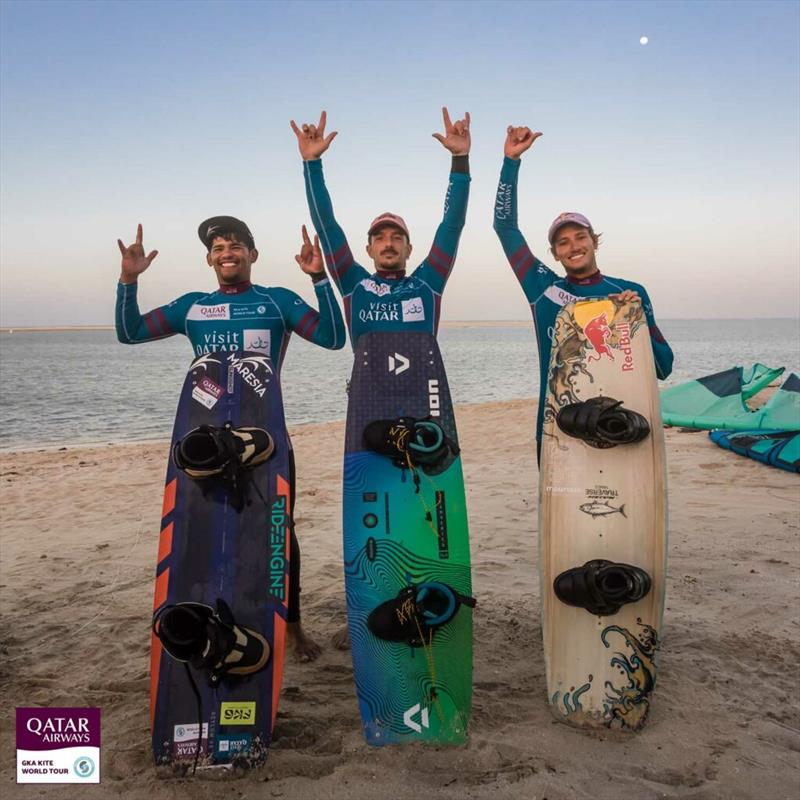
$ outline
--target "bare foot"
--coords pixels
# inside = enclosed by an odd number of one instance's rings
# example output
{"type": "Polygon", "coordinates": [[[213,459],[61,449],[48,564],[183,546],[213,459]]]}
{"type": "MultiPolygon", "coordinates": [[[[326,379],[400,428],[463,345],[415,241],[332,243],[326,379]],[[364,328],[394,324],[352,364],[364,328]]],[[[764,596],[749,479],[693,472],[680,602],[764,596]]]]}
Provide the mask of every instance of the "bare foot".
{"type": "Polygon", "coordinates": [[[317,659],[323,649],[312,639],[305,633],[300,622],[287,624],[288,645],[293,648],[295,656],[300,662],[309,662],[317,659]]]}
{"type": "Polygon", "coordinates": [[[331,643],[333,647],[339,650],[346,650],[350,649],[350,640],[348,627],[346,624],[334,633],[331,638],[331,643]]]}

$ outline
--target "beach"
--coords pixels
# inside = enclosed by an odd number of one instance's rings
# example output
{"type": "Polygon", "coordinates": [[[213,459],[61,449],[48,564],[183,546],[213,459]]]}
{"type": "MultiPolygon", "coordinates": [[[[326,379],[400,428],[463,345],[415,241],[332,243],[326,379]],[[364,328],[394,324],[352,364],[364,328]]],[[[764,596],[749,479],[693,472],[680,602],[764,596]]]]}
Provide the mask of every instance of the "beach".
{"type": "Polygon", "coordinates": [[[368,747],[361,734],[349,653],[332,649],[328,639],[345,621],[341,533],[341,465],[344,422],[331,422],[291,428],[298,469],[296,525],[302,553],[302,612],[305,629],[325,647],[319,660],[305,665],[288,657],[274,743],[266,767],[222,787],[214,780],[157,778],[151,762],[149,731],[149,651],[154,573],[168,441],[0,453],[2,496],[1,648],[2,682],[0,786],[4,798],[217,798],[222,790],[236,798],[476,798],[541,800],[670,798],[790,800],[800,795],[800,705],[798,701],[800,520],[797,477],[718,449],[704,432],[667,429],[670,534],[667,597],[659,675],[649,725],[637,735],[582,733],[555,722],[546,706],[537,574],[537,473],[534,436],[535,402],[520,400],[457,407],[472,542],[475,643],[474,700],[469,742],[463,747],[368,747]],[[102,710],[101,784],[97,787],[15,784],[14,706],[99,706],[102,710]]]}

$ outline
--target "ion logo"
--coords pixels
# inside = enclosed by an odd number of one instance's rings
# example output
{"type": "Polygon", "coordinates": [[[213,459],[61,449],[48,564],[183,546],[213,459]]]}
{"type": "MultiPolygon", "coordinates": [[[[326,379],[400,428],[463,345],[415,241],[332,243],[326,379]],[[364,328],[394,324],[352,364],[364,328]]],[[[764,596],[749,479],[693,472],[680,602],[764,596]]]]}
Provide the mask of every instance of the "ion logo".
{"type": "Polygon", "coordinates": [[[388,366],[389,372],[398,375],[409,369],[410,365],[410,360],[406,357],[396,352],[393,356],[389,354],[388,361],[388,366]]]}
{"type": "Polygon", "coordinates": [[[429,379],[428,383],[429,401],[429,411],[431,417],[440,417],[440,405],[439,386],[438,379],[429,379]]]}
{"type": "Polygon", "coordinates": [[[422,732],[423,728],[429,728],[429,709],[426,707],[421,709],[421,704],[416,704],[405,712],[403,718],[404,724],[411,729],[418,733],[422,732]],[[416,722],[413,718],[418,713],[420,713],[420,722],[416,722]]]}

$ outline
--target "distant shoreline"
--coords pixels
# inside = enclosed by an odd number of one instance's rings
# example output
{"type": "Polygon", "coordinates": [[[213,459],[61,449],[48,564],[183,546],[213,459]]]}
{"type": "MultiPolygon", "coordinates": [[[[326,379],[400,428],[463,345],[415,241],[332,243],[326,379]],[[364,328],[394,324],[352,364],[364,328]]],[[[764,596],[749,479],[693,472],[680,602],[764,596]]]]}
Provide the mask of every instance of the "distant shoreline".
{"type": "MultiPolygon", "coordinates": [[[[115,327],[111,325],[77,325],[75,326],[6,326],[0,327],[0,333],[65,332],[98,331],[114,331],[115,327]]],[[[491,321],[481,320],[465,320],[441,321],[441,328],[463,328],[467,327],[494,328],[508,327],[506,328],[529,327],[531,322],[527,320],[495,320],[491,321]]]]}
{"type": "Polygon", "coordinates": [[[10,333],[53,332],[97,331],[114,331],[115,327],[111,325],[81,325],[77,326],[8,326],[0,327],[0,333],[10,333]]]}
{"type": "MultiPolygon", "coordinates": [[[[0,326],[0,334],[28,333],[43,332],[49,333],[56,332],[114,331],[115,327],[111,325],[65,325],[61,326],[0,326]]],[[[527,328],[533,326],[529,317],[524,319],[504,320],[443,320],[439,326],[444,329],[453,328],[527,328]]],[[[761,317],[756,318],[704,318],[710,322],[739,321],[794,320],[793,317],[761,317]]],[[[700,318],[663,318],[661,322],[696,321],[700,318]]]]}

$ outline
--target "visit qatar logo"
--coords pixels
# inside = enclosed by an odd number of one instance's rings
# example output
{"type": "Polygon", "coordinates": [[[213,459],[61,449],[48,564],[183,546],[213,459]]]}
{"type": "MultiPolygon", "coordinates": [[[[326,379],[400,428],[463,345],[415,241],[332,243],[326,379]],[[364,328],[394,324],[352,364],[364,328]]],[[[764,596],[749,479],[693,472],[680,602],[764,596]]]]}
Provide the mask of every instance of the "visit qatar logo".
{"type": "Polygon", "coordinates": [[[100,724],[101,714],[99,708],[16,708],[17,783],[100,783],[100,724]]]}

